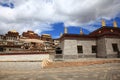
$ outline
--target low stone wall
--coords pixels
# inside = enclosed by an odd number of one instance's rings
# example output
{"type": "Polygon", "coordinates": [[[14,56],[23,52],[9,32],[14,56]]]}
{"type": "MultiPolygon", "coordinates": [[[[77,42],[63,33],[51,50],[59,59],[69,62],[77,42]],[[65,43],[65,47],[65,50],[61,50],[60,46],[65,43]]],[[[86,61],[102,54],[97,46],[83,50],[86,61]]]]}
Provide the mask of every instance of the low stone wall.
{"type": "Polygon", "coordinates": [[[56,62],[48,62],[50,63],[43,68],[53,68],[66,67],[70,67],[83,66],[91,65],[98,64],[112,63],[120,63],[120,59],[110,59],[106,60],[108,59],[104,60],[105,59],[101,60],[103,59],[99,60],[95,59],[96,60],[92,60],[88,61],[89,60],[85,61],[70,61],[56,62]]]}
{"type": "Polygon", "coordinates": [[[63,55],[63,58],[66,59],[73,59],[86,58],[96,58],[96,54],[85,54],[87,55],[83,54],[78,54],[80,55],[63,55]]]}
{"type": "Polygon", "coordinates": [[[77,59],[78,57],[78,55],[63,55],[63,58],[66,59],[77,59]]]}
{"type": "Polygon", "coordinates": [[[87,55],[81,54],[77,56],[79,57],[77,58],[96,58],[96,54],[89,54],[87,55]]]}
{"type": "Polygon", "coordinates": [[[15,54],[17,55],[13,54],[15,55],[0,55],[0,61],[40,61],[44,59],[48,59],[49,58],[49,54],[20,54],[22,55],[15,54]]]}
{"type": "Polygon", "coordinates": [[[116,54],[109,54],[108,53],[107,58],[117,58],[119,56],[116,54]]]}

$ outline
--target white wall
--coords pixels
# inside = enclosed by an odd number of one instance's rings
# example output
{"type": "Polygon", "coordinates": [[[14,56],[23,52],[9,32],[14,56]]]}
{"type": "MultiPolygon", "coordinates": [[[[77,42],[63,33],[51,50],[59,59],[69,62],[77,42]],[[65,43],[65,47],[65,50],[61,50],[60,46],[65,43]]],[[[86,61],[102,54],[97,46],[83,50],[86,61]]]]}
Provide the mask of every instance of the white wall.
{"type": "Polygon", "coordinates": [[[120,39],[110,38],[105,38],[106,46],[106,50],[107,54],[117,54],[117,52],[114,52],[112,46],[113,43],[117,43],[119,51],[120,51],[120,39]]]}
{"type": "Polygon", "coordinates": [[[77,50],[77,46],[82,45],[83,49],[83,54],[95,54],[93,53],[92,52],[92,45],[96,45],[96,40],[64,40],[63,53],[63,54],[68,55],[66,54],[71,55],[77,55],[78,54],[77,50]]]}
{"type": "Polygon", "coordinates": [[[49,58],[49,54],[33,54],[27,55],[29,54],[25,55],[26,54],[22,55],[0,55],[0,61],[35,61],[39,60],[48,59],[49,58]]]}
{"type": "Polygon", "coordinates": [[[101,38],[97,40],[97,52],[98,50],[97,56],[100,57],[107,57],[106,49],[106,45],[105,38],[101,38]]]}
{"type": "Polygon", "coordinates": [[[77,40],[64,40],[63,53],[65,55],[77,55],[77,40]]]}
{"type": "Polygon", "coordinates": [[[81,40],[71,39],[67,39],[63,41],[62,42],[62,46],[63,54],[65,59],[74,59],[84,57],[96,57],[96,53],[92,53],[92,45],[96,45],[96,40],[81,40]],[[83,49],[83,53],[82,54],[78,54],[77,47],[77,46],[81,45],[82,45],[83,49]]]}
{"type": "MultiPolygon", "coordinates": [[[[96,40],[78,40],[77,43],[76,47],[78,45],[79,46],[80,44],[83,48],[83,54],[94,54],[96,53],[92,53],[92,45],[96,45],[96,40]]],[[[77,49],[76,48],[76,50],[77,50],[77,49]]]]}

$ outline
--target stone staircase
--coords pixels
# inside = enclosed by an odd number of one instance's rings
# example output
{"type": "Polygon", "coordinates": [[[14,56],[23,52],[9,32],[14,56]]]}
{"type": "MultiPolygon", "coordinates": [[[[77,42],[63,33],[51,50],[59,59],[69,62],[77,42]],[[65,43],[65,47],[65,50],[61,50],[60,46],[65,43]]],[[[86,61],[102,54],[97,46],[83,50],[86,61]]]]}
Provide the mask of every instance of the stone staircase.
{"type": "Polygon", "coordinates": [[[46,64],[45,62],[45,66],[44,64],[43,68],[53,68],[66,67],[73,67],[82,66],[86,66],[90,65],[99,64],[112,63],[120,63],[120,59],[102,59],[98,60],[96,59],[94,60],[88,60],[78,61],[80,60],[76,61],[78,60],[73,61],[75,60],[71,61],[60,61],[48,62],[48,60],[46,64]]]}

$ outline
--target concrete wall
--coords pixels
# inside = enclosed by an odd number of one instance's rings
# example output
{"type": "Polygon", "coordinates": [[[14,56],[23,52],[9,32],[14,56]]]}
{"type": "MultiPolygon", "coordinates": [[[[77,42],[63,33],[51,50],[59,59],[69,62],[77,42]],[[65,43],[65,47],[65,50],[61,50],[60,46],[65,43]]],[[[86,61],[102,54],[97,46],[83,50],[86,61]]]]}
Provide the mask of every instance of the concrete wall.
{"type": "Polygon", "coordinates": [[[27,55],[29,54],[25,55],[26,54],[22,55],[0,55],[0,61],[40,61],[44,59],[48,59],[49,58],[49,54],[33,54],[27,55]]]}
{"type": "Polygon", "coordinates": [[[77,40],[64,40],[64,48],[63,53],[66,55],[76,55],[77,53],[77,40]]]}
{"type": "Polygon", "coordinates": [[[87,57],[85,58],[90,57],[96,57],[97,54],[97,57],[103,58],[110,57],[117,57],[117,52],[114,52],[112,46],[113,43],[117,43],[118,44],[119,52],[120,50],[120,39],[118,38],[108,38],[102,37],[96,40],[84,40],[70,39],[66,39],[61,42],[61,45],[63,52],[64,59],[71,59],[82,58],[87,57]],[[78,54],[80,53],[77,52],[77,46],[79,46],[79,45],[83,47],[83,53],[78,54]],[[97,53],[92,53],[92,47],[93,45],[97,45],[97,53]]]}
{"type": "Polygon", "coordinates": [[[60,43],[60,46],[62,50],[63,53],[64,51],[64,41],[63,39],[60,43]]]}
{"type": "Polygon", "coordinates": [[[88,58],[92,57],[96,57],[96,53],[92,53],[92,46],[95,45],[96,45],[96,40],[78,40],[77,43],[78,47],[80,45],[82,45],[83,49],[83,53],[79,54],[78,56],[79,58],[83,58],[86,57],[84,58],[90,57],[88,58]]]}
{"type": "Polygon", "coordinates": [[[99,38],[97,41],[97,49],[98,53],[97,51],[97,56],[102,58],[107,57],[106,51],[105,38],[99,38]]]}
{"type": "Polygon", "coordinates": [[[77,40],[72,39],[74,40],[70,39],[68,40],[67,38],[65,41],[64,39],[63,45],[63,49],[62,47],[63,51],[63,53],[64,57],[63,55],[64,59],[74,58],[72,59],[77,58],[77,40]]]}
{"type": "Polygon", "coordinates": [[[96,53],[92,53],[92,45],[96,45],[96,40],[80,40],[68,39],[70,40],[67,39],[63,41],[62,42],[62,46],[63,44],[62,48],[64,57],[66,59],[72,58],[73,59],[85,57],[96,57],[96,53]],[[81,45],[83,46],[83,53],[82,54],[78,54],[77,47],[78,46],[81,45]]]}
{"type": "Polygon", "coordinates": [[[117,57],[117,52],[114,52],[112,46],[113,43],[117,43],[118,45],[119,51],[120,49],[120,39],[118,38],[103,38],[105,37],[98,39],[97,41],[98,51],[97,56],[100,57],[107,57],[105,58],[109,57],[107,58],[112,57],[117,57]]]}
{"type": "Polygon", "coordinates": [[[120,39],[114,38],[105,38],[106,45],[106,49],[107,57],[117,57],[117,52],[114,52],[113,49],[112,44],[115,43],[118,45],[119,52],[120,50],[120,39]]]}
{"type": "Polygon", "coordinates": [[[93,53],[92,52],[92,45],[96,45],[96,40],[78,40],[77,43],[77,45],[82,45],[83,47],[83,53],[84,55],[95,54],[93,53]]]}

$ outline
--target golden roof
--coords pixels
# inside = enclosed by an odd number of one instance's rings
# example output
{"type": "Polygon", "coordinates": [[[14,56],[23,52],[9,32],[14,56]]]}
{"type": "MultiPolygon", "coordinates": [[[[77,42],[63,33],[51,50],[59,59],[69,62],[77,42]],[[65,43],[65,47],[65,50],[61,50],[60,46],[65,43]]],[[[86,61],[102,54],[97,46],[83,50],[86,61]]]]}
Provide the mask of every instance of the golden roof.
{"type": "Polygon", "coordinates": [[[12,30],[9,32],[17,33],[17,31],[16,30],[12,30]]]}
{"type": "Polygon", "coordinates": [[[51,37],[51,35],[49,34],[42,34],[42,36],[51,37]]]}
{"type": "Polygon", "coordinates": [[[31,33],[29,34],[33,34],[35,33],[31,33]]]}

